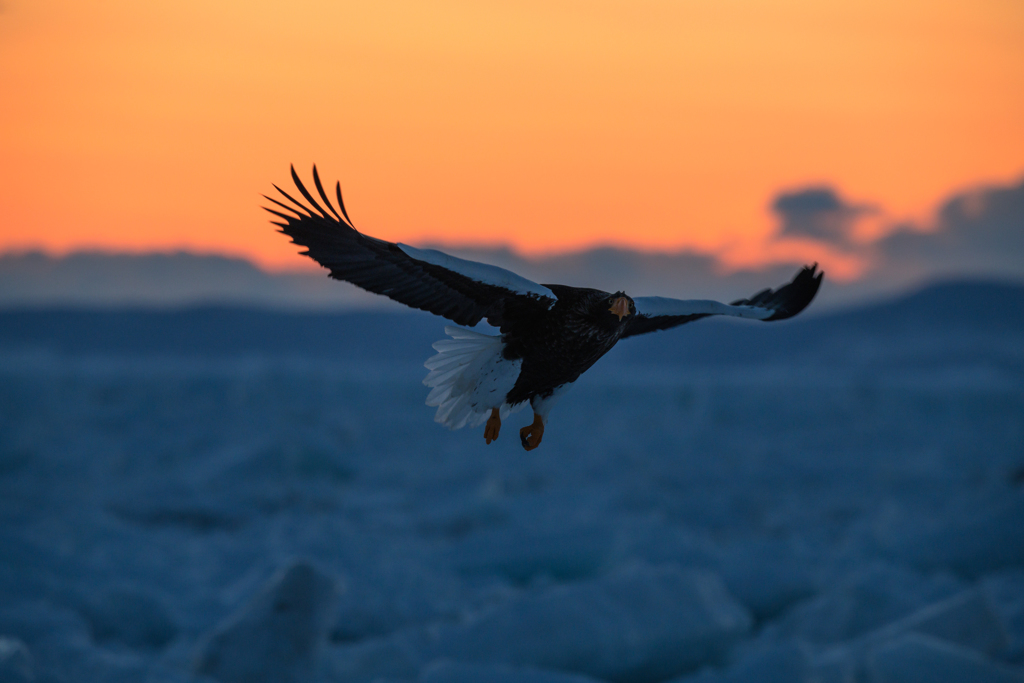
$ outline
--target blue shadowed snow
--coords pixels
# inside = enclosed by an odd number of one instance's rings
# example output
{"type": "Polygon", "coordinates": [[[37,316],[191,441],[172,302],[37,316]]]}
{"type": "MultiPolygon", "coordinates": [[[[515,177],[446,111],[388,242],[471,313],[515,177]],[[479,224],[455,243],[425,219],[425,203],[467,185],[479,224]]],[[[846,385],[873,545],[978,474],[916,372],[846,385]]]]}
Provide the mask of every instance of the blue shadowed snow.
{"type": "Polygon", "coordinates": [[[176,311],[7,311],[0,319],[0,680],[69,681],[525,681],[900,681],[935,675],[1024,681],[1024,289],[951,283],[885,305],[780,323],[706,321],[624,342],[577,382],[555,407],[541,448],[525,453],[516,437],[529,412],[508,419],[497,442],[485,447],[481,428],[451,432],[432,422],[422,368],[446,322],[420,314],[299,315],[216,308],[176,311]]]}

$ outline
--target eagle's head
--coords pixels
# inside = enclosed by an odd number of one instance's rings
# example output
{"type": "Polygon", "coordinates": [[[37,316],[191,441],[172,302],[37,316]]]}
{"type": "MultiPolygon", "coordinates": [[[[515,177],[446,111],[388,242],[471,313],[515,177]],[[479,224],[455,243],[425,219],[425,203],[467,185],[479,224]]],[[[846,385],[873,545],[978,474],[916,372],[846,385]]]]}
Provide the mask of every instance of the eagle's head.
{"type": "Polygon", "coordinates": [[[628,316],[635,315],[636,309],[633,299],[620,291],[597,303],[597,305],[601,312],[600,318],[611,326],[618,327],[624,324],[628,316]]]}

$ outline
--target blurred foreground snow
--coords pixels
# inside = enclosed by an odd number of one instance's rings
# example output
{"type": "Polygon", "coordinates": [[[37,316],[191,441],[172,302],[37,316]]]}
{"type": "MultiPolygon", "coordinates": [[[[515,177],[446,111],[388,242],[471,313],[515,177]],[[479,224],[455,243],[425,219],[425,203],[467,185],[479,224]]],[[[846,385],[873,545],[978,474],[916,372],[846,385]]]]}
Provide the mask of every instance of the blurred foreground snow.
{"type": "Polygon", "coordinates": [[[510,420],[497,443],[485,447],[480,429],[452,433],[432,423],[420,364],[444,326],[438,321],[398,317],[395,330],[375,329],[387,350],[323,356],[251,351],[242,355],[7,348],[0,360],[0,681],[381,681],[531,683],[777,681],[1023,681],[1024,673],[1024,338],[1019,324],[966,337],[936,323],[922,331],[825,334],[814,322],[780,329],[794,339],[772,341],[755,329],[745,362],[671,363],[658,350],[718,329],[689,326],[632,351],[618,349],[586,375],[555,409],[542,447],[527,454],[513,437],[526,418],[510,420]],[[406,339],[408,353],[391,352],[406,339]]]}

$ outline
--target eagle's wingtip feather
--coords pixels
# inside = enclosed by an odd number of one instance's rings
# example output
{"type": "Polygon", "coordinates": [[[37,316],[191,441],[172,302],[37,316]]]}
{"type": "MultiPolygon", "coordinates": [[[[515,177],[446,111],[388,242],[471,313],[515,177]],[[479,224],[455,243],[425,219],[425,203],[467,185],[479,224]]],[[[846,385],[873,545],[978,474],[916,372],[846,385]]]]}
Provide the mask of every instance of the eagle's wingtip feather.
{"type": "Polygon", "coordinates": [[[340,186],[340,181],[336,181],[336,193],[340,209],[345,218],[348,222],[349,226],[354,230],[354,223],[351,219],[348,214],[344,203],[340,186]]]}
{"type": "Polygon", "coordinates": [[[291,175],[294,183],[302,195],[316,210],[324,219],[333,220],[333,219],[316,201],[301,181],[293,166],[291,166],[291,175]]]}
{"type": "Polygon", "coordinates": [[[312,171],[314,183],[320,196],[329,210],[339,222],[343,222],[341,217],[331,203],[324,189],[320,179],[316,165],[314,163],[312,171]]]}

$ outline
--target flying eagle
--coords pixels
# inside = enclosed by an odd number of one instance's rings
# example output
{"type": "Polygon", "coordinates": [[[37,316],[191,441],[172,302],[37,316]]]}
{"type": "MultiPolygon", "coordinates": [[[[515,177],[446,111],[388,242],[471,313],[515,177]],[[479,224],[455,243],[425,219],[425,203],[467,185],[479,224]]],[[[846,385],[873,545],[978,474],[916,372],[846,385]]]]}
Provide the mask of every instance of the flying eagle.
{"type": "Polygon", "coordinates": [[[343,280],[406,305],[441,316],[461,326],[474,326],[483,319],[501,331],[497,337],[458,327],[444,327],[450,338],[432,344],[438,353],[424,363],[429,372],[423,383],[432,388],[425,403],[437,407],[435,421],[454,429],[486,423],[484,435],[487,444],[498,438],[501,422],[529,402],[534,412],[533,423],[519,430],[523,448],[531,451],[540,444],[549,413],[556,398],[621,339],[672,327],[717,314],[772,322],[799,314],[817,294],[823,275],[815,265],[803,267],[790,283],[728,304],[705,300],[682,300],[660,297],[630,297],[626,293],[551,284],[539,285],[506,269],[374,238],[356,231],[345,209],[339,182],[335,188],[339,214],[327,196],[314,165],[313,180],[324,209],[306,188],[292,166],[291,177],[308,206],[274,185],[286,202],[263,195],[277,207],[265,209],[282,220],[272,222],[310,257],[329,270],[332,278],[343,280]]]}

